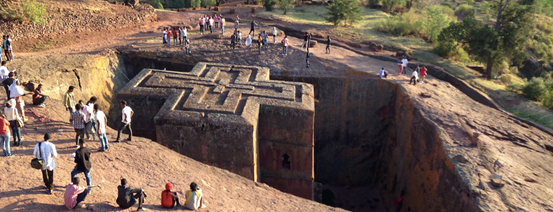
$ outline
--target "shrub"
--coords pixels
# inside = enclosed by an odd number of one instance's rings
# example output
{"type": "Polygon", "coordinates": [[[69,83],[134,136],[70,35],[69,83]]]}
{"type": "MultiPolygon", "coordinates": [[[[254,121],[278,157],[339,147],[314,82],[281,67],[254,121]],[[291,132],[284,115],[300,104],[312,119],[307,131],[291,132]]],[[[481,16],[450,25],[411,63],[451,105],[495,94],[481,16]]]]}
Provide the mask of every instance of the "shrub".
{"type": "Polygon", "coordinates": [[[36,0],[25,0],[25,2],[21,2],[20,5],[22,9],[23,14],[29,21],[40,24],[48,22],[47,21],[48,15],[46,9],[46,7],[41,3],[37,3],[36,0]]]}
{"type": "Polygon", "coordinates": [[[460,5],[457,9],[456,13],[466,15],[474,14],[475,10],[474,12],[474,7],[467,4],[464,4],[460,5]]]}
{"type": "Polygon", "coordinates": [[[437,41],[439,35],[444,28],[448,27],[453,20],[454,11],[450,8],[445,6],[439,5],[430,6],[423,10],[422,15],[423,17],[420,19],[418,21],[423,30],[425,35],[429,41],[433,42],[437,41]]]}
{"type": "Polygon", "coordinates": [[[489,2],[484,2],[480,5],[480,9],[483,14],[488,14],[490,12],[491,8],[491,6],[489,2]]]}
{"type": "Polygon", "coordinates": [[[163,5],[159,2],[156,2],[158,3],[154,5],[154,8],[159,9],[164,9],[163,5]]]}
{"type": "Polygon", "coordinates": [[[542,101],[543,106],[544,106],[552,110],[553,110],[553,91],[549,91],[542,101]]]}
{"type": "Polygon", "coordinates": [[[450,2],[445,1],[441,3],[442,6],[446,6],[452,9],[454,9],[454,7],[452,3],[450,2]]]}
{"type": "Polygon", "coordinates": [[[273,11],[274,9],[274,4],[275,6],[277,2],[275,1],[277,0],[263,0],[263,5],[267,12],[268,11],[273,11]]]}
{"type": "Polygon", "coordinates": [[[294,4],[293,6],[294,0],[280,0],[279,2],[279,6],[282,11],[283,9],[283,14],[286,15],[286,13],[290,10],[294,8],[294,4]]]}
{"type": "Polygon", "coordinates": [[[328,16],[325,18],[327,22],[333,23],[336,26],[343,21],[344,25],[351,24],[359,20],[358,14],[361,12],[361,8],[359,5],[359,0],[336,0],[327,8],[328,12],[328,16]]]}
{"type": "Polygon", "coordinates": [[[529,81],[528,81],[522,90],[523,94],[528,98],[532,99],[533,100],[540,101],[545,97],[548,92],[545,85],[543,78],[538,77],[534,77],[529,81]]]}
{"type": "Polygon", "coordinates": [[[516,83],[518,84],[511,84],[506,86],[506,88],[509,92],[510,91],[517,93],[521,93],[524,87],[524,85],[520,84],[516,83]]]}
{"type": "Polygon", "coordinates": [[[499,76],[499,79],[502,83],[507,84],[511,83],[512,77],[512,75],[510,74],[501,74],[503,75],[499,76]]]}
{"type": "Polygon", "coordinates": [[[378,5],[379,5],[381,0],[368,0],[368,4],[370,7],[374,7],[378,5]]]}
{"type": "Polygon", "coordinates": [[[471,5],[475,3],[475,0],[466,0],[466,4],[471,5]]]}
{"type": "Polygon", "coordinates": [[[417,20],[412,13],[406,13],[400,16],[393,16],[386,19],[376,24],[375,29],[382,32],[386,32],[395,36],[419,35],[419,29],[421,29],[420,24],[417,20]]]}

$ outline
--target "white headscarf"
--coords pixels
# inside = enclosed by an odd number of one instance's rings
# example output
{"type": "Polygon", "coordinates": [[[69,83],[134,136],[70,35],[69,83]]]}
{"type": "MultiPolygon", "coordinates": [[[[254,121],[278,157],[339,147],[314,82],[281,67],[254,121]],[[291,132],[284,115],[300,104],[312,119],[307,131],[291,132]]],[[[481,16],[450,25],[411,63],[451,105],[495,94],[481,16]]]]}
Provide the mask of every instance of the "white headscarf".
{"type": "Polygon", "coordinates": [[[24,93],[23,89],[19,86],[17,85],[18,79],[15,79],[13,83],[12,84],[9,88],[10,92],[10,98],[13,98],[18,96],[22,96],[24,93]]]}
{"type": "Polygon", "coordinates": [[[246,40],[246,44],[245,42],[246,46],[250,46],[252,43],[252,39],[250,34],[248,34],[248,36],[246,40]]]}

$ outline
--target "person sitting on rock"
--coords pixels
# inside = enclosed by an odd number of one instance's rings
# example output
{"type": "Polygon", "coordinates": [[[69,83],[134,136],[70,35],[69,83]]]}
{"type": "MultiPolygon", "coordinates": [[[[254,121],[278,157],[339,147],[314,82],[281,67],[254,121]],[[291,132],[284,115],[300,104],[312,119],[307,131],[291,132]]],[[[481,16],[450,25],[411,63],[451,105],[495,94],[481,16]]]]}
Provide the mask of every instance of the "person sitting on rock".
{"type": "Polygon", "coordinates": [[[388,73],[387,72],[384,68],[381,68],[379,73],[379,77],[382,79],[383,78],[387,78],[388,73]]]}
{"type": "Polygon", "coordinates": [[[186,191],[185,197],[186,201],[184,205],[186,209],[195,210],[199,208],[205,208],[205,206],[203,203],[203,195],[202,191],[197,185],[194,181],[190,185],[190,190],[186,191]]]}
{"type": "Polygon", "coordinates": [[[32,97],[33,101],[33,105],[36,105],[41,108],[45,106],[44,101],[45,103],[46,98],[50,97],[49,96],[42,93],[42,84],[39,84],[35,90],[34,89],[32,97]]]}
{"type": "Polygon", "coordinates": [[[146,209],[142,207],[144,200],[147,196],[143,189],[138,188],[134,188],[130,186],[127,186],[127,180],[123,178],[122,180],[121,178],[121,184],[118,188],[118,197],[116,201],[120,208],[125,209],[132,207],[136,202],[137,197],[138,199],[138,211],[145,211],[146,209]]]}
{"type": "Polygon", "coordinates": [[[72,183],[68,184],[65,191],[64,195],[64,199],[65,205],[67,209],[73,209],[78,207],[82,208],[86,208],[86,205],[79,203],[83,202],[90,191],[91,188],[96,187],[102,187],[99,185],[91,185],[84,187],[79,186],[80,180],[80,178],[76,177],[72,179],[72,183]]]}
{"type": "Polygon", "coordinates": [[[171,209],[178,206],[181,206],[179,202],[178,196],[176,192],[173,192],[171,191],[173,187],[172,183],[168,182],[165,187],[166,187],[166,190],[162,191],[161,196],[161,207],[163,208],[167,208],[171,209]]]}

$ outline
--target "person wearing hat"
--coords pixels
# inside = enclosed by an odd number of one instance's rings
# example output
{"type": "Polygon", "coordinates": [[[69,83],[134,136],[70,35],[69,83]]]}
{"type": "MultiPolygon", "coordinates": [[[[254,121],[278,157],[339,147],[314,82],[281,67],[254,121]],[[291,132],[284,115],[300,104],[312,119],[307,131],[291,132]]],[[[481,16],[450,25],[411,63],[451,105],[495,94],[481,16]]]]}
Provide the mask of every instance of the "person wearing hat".
{"type": "Polygon", "coordinates": [[[168,182],[165,187],[166,187],[166,190],[162,191],[161,196],[161,207],[171,209],[178,206],[182,206],[181,205],[179,202],[178,196],[177,193],[172,191],[173,187],[172,183],[168,182]]]}
{"type": "Polygon", "coordinates": [[[144,200],[147,196],[143,189],[139,188],[134,188],[130,186],[127,186],[127,180],[124,178],[121,179],[121,184],[118,188],[118,197],[116,201],[120,208],[125,209],[132,207],[136,203],[136,199],[138,199],[138,211],[145,211],[146,209],[142,207],[144,200]]]}
{"type": "Polygon", "coordinates": [[[76,177],[72,178],[72,183],[68,184],[65,191],[64,196],[64,202],[67,209],[73,209],[78,207],[82,208],[86,208],[86,205],[79,203],[83,202],[90,191],[92,187],[102,187],[99,185],[91,185],[84,187],[79,186],[80,180],[80,178],[76,177]]]}
{"type": "Polygon", "coordinates": [[[18,112],[16,108],[16,100],[14,99],[10,99],[6,104],[4,110],[4,114],[7,120],[9,121],[13,139],[14,141],[14,145],[12,146],[19,146],[21,143],[21,134],[20,127],[17,126],[17,119],[21,117],[18,112]]]}
{"type": "Polygon", "coordinates": [[[41,108],[45,106],[44,103],[45,101],[49,96],[42,93],[42,84],[39,84],[35,90],[34,89],[32,97],[33,101],[33,105],[36,105],[41,108]]]}
{"type": "MultiPolygon", "coordinates": [[[[74,111],[75,113],[75,105],[74,94],[73,92],[75,87],[73,86],[69,86],[69,88],[67,92],[65,93],[64,98],[64,105],[66,109],[66,111],[69,111],[71,115],[74,111]]],[[[74,122],[70,121],[71,125],[73,125],[73,123],[74,122]]]]}
{"type": "Polygon", "coordinates": [[[47,132],[44,136],[44,141],[40,142],[35,145],[33,154],[36,158],[44,160],[44,167],[42,173],[43,181],[50,195],[53,191],[54,186],[53,181],[54,169],[56,165],[53,158],[58,156],[55,145],[49,141],[52,136],[47,132]]]}

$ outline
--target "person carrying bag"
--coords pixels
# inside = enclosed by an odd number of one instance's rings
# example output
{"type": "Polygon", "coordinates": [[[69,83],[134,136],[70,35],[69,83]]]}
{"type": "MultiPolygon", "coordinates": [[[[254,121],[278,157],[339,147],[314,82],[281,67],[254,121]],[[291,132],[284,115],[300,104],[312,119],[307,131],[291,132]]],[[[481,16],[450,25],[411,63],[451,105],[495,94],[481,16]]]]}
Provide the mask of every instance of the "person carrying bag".
{"type": "MultiPolygon", "coordinates": [[[[44,160],[37,157],[31,160],[31,167],[41,170],[44,169],[44,160]]],[[[41,142],[38,143],[39,154],[41,158],[45,158],[42,155],[41,144],[43,143],[41,142]]]]}

